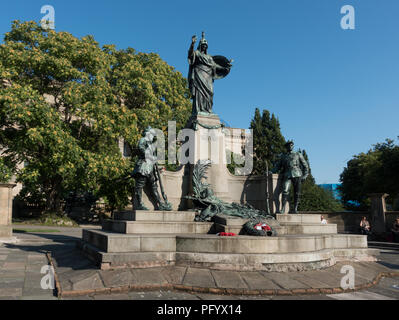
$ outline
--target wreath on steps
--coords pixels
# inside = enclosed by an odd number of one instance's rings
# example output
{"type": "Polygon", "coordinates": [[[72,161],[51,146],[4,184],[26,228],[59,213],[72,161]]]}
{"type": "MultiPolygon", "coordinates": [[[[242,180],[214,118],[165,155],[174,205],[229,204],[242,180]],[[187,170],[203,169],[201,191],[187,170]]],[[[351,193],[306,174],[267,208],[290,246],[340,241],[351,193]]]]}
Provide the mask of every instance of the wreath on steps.
{"type": "Polygon", "coordinates": [[[243,225],[243,228],[246,234],[256,236],[277,236],[277,233],[275,229],[266,222],[268,221],[261,219],[252,219],[243,225]]]}

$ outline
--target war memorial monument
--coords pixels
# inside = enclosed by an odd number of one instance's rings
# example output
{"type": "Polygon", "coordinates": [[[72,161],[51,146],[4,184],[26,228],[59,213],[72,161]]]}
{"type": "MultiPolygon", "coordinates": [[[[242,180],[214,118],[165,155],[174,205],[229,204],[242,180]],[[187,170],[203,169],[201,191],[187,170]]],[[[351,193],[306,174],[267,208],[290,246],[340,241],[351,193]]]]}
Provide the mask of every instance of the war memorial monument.
{"type": "Polygon", "coordinates": [[[102,269],[125,268],[146,268],[164,266],[191,266],[215,270],[291,272],[328,268],[340,261],[375,261],[379,251],[368,248],[366,235],[337,234],[337,224],[320,224],[320,215],[298,213],[301,184],[309,172],[308,164],[299,153],[293,151],[293,142],[287,142],[287,152],[282,158],[276,172],[265,172],[263,176],[249,176],[251,149],[246,150],[246,162],[241,171],[234,175],[227,170],[226,161],[225,129],[213,107],[214,81],[228,76],[232,68],[232,61],[222,56],[212,56],[208,54],[208,44],[203,33],[196,50],[197,37],[193,35],[188,53],[189,68],[188,79],[193,102],[191,116],[186,126],[191,135],[185,137],[190,143],[189,162],[181,165],[177,172],[159,171],[154,146],[155,142],[153,128],[147,128],[138,146],[141,155],[131,176],[135,179],[136,187],[132,195],[132,207],[114,213],[112,218],[104,222],[101,230],[84,229],[81,250],[102,269]],[[288,209],[288,193],[291,183],[294,187],[294,208],[288,209]]]}

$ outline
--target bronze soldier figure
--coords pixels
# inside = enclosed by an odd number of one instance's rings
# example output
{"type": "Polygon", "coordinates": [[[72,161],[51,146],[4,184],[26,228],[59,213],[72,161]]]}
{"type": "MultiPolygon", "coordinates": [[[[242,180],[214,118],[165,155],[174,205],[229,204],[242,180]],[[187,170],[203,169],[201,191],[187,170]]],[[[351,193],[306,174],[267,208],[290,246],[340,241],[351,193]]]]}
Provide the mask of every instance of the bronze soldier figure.
{"type": "Polygon", "coordinates": [[[133,200],[133,207],[137,210],[150,210],[142,203],[142,195],[143,189],[148,183],[150,186],[152,195],[156,203],[156,210],[171,210],[168,203],[163,203],[158,192],[158,187],[157,183],[159,175],[156,160],[157,162],[156,150],[155,146],[156,136],[155,130],[148,126],[143,133],[143,137],[139,140],[138,147],[138,160],[136,163],[134,170],[131,175],[135,180],[135,190],[133,200]]]}
{"type": "Polygon", "coordinates": [[[306,179],[309,173],[309,167],[307,162],[303,156],[301,152],[297,152],[293,151],[294,144],[293,141],[288,141],[285,145],[287,149],[287,153],[284,153],[281,158],[276,164],[274,172],[280,172],[282,176],[282,207],[281,211],[277,209],[277,213],[284,213],[288,201],[290,188],[292,183],[294,189],[294,208],[293,213],[297,213],[299,204],[302,181],[306,179]]]}

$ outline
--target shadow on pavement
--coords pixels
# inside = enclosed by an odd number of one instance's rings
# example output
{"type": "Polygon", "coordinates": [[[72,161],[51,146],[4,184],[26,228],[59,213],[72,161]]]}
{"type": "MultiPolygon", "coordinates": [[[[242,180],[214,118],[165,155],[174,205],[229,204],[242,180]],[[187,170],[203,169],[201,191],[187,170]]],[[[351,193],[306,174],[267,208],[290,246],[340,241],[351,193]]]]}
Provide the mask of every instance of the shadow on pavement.
{"type": "Polygon", "coordinates": [[[69,270],[83,270],[94,269],[98,270],[94,263],[81,253],[81,251],[76,247],[77,243],[81,241],[80,237],[69,235],[59,235],[40,233],[31,233],[27,232],[23,234],[28,234],[34,236],[33,241],[27,237],[21,238],[18,240],[22,240],[22,243],[11,244],[3,244],[5,248],[13,249],[17,249],[29,252],[46,254],[46,253],[50,252],[56,268],[64,271],[69,270]],[[43,242],[39,241],[43,240],[43,242]]]}

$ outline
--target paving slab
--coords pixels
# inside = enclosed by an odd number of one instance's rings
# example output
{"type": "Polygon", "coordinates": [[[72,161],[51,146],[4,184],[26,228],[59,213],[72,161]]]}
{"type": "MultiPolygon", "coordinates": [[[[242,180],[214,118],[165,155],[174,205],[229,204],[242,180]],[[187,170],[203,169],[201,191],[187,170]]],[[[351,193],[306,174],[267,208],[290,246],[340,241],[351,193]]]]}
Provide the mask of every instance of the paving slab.
{"type": "Polygon", "coordinates": [[[352,264],[353,267],[355,272],[355,285],[366,283],[374,280],[379,273],[368,266],[364,266],[359,264],[352,264]]]}
{"type": "Polygon", "coordinates": [[[341,279],[349,272],[342,269],[344,266],[352,266],[354,271],[355,279],[355,286],[362,285],[370,282],[374,280],[378,273],[369,268],[364,267],[360,265],[357,263],[351,262],[349,261],[333,267],[332,270],[333,272],[335,269],[335,273],[330,271],[332,277],[334,277],[340,281],[341,283],[341,279]],[[342,273],[341,274],[341,269],[344,272],[342,273]]]}
{"type": "Polygon", "coordinates": [[[22,296],[22,288],[5,288],[0,290],[0,297],[18,297],[22,296]]]}
{"type": "Polygon", "coordinates": [[[288,296],[290,295],[278,296],[274,296],[270,299],[273,300],[278,300],[276,301],[283,300],[334,300],[334,298],[333,297],[329,297],[325,295],[322,295],[318,294],[320,295],[296,295],[288,296]]]}
{"type": "Polygon", "coordinates": [[[127,294],[109,294],[105,295],[94,295],[93,298],[95,300],[127,300],[129,299],[129,295],[127,294]]]}
{"type": "Polygon", "coordinates": [[[305,274],[301,272],[297,272],[297,273],[290,274],[291,278],[302,283],[306,284],[312,288],[317,288],[317,289],[330,287],[324,282],[320,281],[316,279],[310,275],[308,276],[305,274]]]}
{"type": "Polygon", "coordinates": [[[248,287],[241,277],[239,272],[229,271],[220,271],[212,270],[211,272],[216,284],[219,288],[233,288],[244,289],[248,289],[248,287]]]}
{"type": "Polygon", "coordinates": [[[27,264],[26,267],[25,271],[30,273],[41,274],[42,267],[48,265],[48,263],[43,263],[43,262],[39,264],[27,264]]]}
{"type": "MultiPolygon", "coordinates": [[[[317,281],[317,282],[313,288],[320,289],[318,288],[336,287],[340,287],[340,279],[338,279],[329,272],[324,270],[318,270],[314,271],[305,271],[300,274],[306,278],[312,279],[317,281]]],[[[310,281],[309,284],[311,284],[310,281]]]]}
{"type": "Polygon", "coordinates": [[[129,292],[128,297],[129,295],[129,300],[199,300],[199,298],[195,295],[183,292],[159,291],[154,291],[150,292],[129,292]]]}
{"type": "Polygon", "coordinates": [[[177,284],[182,284],[183,280],[188,268],[186,267],[174,266],[172,267],[167,267],[163,268],[161,272],[166,280],[170,283],[177,284]]]}
{"type": "Polygon", "coordinates": [[[8,278],[4,279],[0,279],[0,291],[7,288],[22,288],[24,285],[24,279],[18,278],[8,278]]]}
{"type": "Polygon", "coordinates": [[[135,284],[152,285],[160,285],[167,284],[168,282],[165,278],[162,273],[162,268],[149,268],[147,269],[131,269],[131,271],[133,275],[135,280],[135,284]]]}
{"type": "Polygon", "coordinates": [[[240,272],[240,275],[243,280],[247,283],[249,288],[252,290],[258,290],[262,289],[267,290],[272,290],[281,289],[281,287],[279,286],[271,280],[262,275],[260,272],[240,272]]]}
{"type": "Polygon", "coordinates": [[[164,300],[199,300],[199,298],[196,294],[192,294],[184,292],[180,292],[166,291],[161,291],[155,292],[151,295],[152,297],[156,296],[156,301],[157,299],[164,300]]]}
{"type": "Polygon", "coordinates": [[[128,285],[134,282],[135,278],[131,271],[132,270],[127,269],[125,270],[103,270],[99,271],[104,282],[105,287],[111,288],[114,287],[120,287],[128,285]]]}
{"type": "Polygon", "coordinates": [[[183,280],[183,284],[187,286],[204,287],[209,288],[213,288],[217,287],[217,286],[213,277],[209,269],[193,268],[188,268],[188,269],[185,276],[183,280]]]}
{"type": "Polygon", "coordinates": [[[357,262],[357,265],[363,266],[363,267],[374,270],[376,272],[390,272],[393,270],[377,262],[357,262]]]}
{"type": "Polygon", "coordinates": [[[355,292],[336,294],[332,295],[328,295],[328,297],[334,298],[336,300],[395,300],[397,299],[387,297],[387,296],[382,295],[368,291],[363,291],[365,292],[355,292]]]}
{"type": "Polygon", "coordinates": [[[22,300],[59,300],[56,296],[50,295],[24,295],[19,298],[22,300]]]}
{"type": "Polygon", "coordinates": [[[84,301],[89,300],[94,300],[94,297],[93,296],[83,295],[81,296],[72,296],[62,297],[61,300],[86,300],[84,301]]]}
{"type": "Polygon", "coordinates": [[[52,297],[53,295],[53,290],[51,289],[42,289],[39,284],[39,287],[24,287],[22,291],[22,296],[45,296],[52,297]]]}
{"type": "Polygon", "coordinates": [[[15,300],[20,300],[20,296],[12,296],[10,297],[0,296],[0,301],[8,300],[6,301],[15,300]]]}
{"type": "Polygon", "coordinates": [[[379,283],[379,285],[368,289],[370,291],[374,292],[391,297],[396,298],[394,299],[399,299],[399,278],[382,278],[379,283]]]}
{"type": "Polygon", "coordinates": [[[45,274],[39,275],[41,274],[37,275],[25,276],[24,286],[26,287],[39,288],[41,287],[41,282],[44,275],[45,274]]]}
{"type": "Polygon", "coordinates": [[[23,270],[18,270],[16,271],[12,270],[8,270],[0,269],[0,279],[13,278],[20,278],[24,279],[25,275],[25,271],[23,270]]]}
{"type": "Polygon", "coordinates": [[[2,265],[2,270],[10,270],[14,271],[19,270],[25,270],[25,268],[26,266],[24,262],[4,262],[3,267],[2,265]]]}
{"type": "Polygon", "coordinates": [[[266,278],[272,281],[282,288],[283,289],[289,290],[294,289],[300,289],[309,288],[311,287],[307,285],[292,278],[289,273],[265,272],[261,272],[262,275],[266,278]]]}
{"type": "Polygon", "coordinates": [[[72,283],[72,289],[75,290],[92,290],[105,288],[102,280],[98,272],[94,272],[90,270],[85,273],[83,272],[77,276],[70,278],[70,280],[72,283]]]}
{"type": "Polygon", "coordinates": [[[209,294],[205,293],[199,293],[201,294],[197,294],[198,299],[203,300],[239,300],[239,298],[238,296],[222,295],[209,294]]]}
{"type": "Polygon", "coordinates": [[[9,254],[8,256],[7,254],[6,262],[13,263],[25,263],[27,260],[27,256],[25,255],[18,255],[12,254],[14,255],[9,254]]]}

